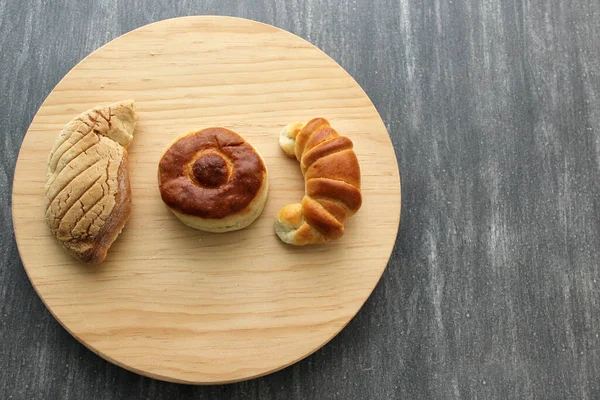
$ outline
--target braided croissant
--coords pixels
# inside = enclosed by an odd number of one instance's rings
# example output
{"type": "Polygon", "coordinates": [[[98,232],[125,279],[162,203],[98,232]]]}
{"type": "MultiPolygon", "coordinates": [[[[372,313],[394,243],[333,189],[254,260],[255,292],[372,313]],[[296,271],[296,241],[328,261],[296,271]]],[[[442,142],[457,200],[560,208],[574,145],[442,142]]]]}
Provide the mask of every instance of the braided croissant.
{"type": "Polygon", "coordinates": [[[280,135],[280,145],[287,155],[299,160],[305,180],[305,195],[301,204],[287,205],[280,210],[275,224],[275,231],[282,241],[295,245],[301,245],[321,243],[340,238],[344,233],[344,220],[358,211],[362,202],[360,187],[360,169],[357,158],[353,150],[353,142],[348,138],[340,135],[332,128],[327,120],[322,118],[315,118],[306,124],[298,123],[285,126],[280,135]]]}

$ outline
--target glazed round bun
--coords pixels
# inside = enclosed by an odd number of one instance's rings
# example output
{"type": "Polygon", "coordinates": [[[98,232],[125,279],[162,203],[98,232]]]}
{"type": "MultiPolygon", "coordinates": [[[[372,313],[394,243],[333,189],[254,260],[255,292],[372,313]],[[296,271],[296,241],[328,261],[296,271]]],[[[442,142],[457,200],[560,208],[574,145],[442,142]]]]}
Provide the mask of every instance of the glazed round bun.
{"type": "Polygon", "coordinates": [[[196,229],[217,233],[237,230],[247,227],[261,214],[267,198],[268,188],[268,174],[266,166],[260,154],[238,134],[227,129],[216,127],[190,132],[176,139],[166,150],[159,163],[158,180],[162,200],[173,213],[185,224],[196,229]]]}

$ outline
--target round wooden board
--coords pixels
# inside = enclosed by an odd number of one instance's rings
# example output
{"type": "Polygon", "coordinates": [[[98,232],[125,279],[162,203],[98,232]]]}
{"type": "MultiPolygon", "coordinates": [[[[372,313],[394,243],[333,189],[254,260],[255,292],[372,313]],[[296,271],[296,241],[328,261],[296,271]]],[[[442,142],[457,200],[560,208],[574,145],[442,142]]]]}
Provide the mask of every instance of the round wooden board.
{"type": "Polygon", "coordinates": [[[386,266],[396,238],[400,215],[400,179],[394,151],[384,124],[366,94],[338,64],[305,40],[275,27],[243,19],[211,16],[171,19],[144,26],[110,42],[83,60],[59,83],[40,108],[25,137],[17,163],[13,189],[13,220],[19,251],[33,286],[55,317],[75,338],[104,358],[137,373],[164,380],[200,384],[232,382],[268,374],[300,360],[324,345],[348,323],[370,295],[386,266]],[[47,157],[60,129],[72,118],[91,107],[129,98],[135,99],[139,121],[129,153],[133,205],[132,216],[104,262],[96,267],[81,264],[63,252],[44,222],[43,199],[47,157]],[[270,192],[264,212],[256,222],[242,231],[223,234],[204,233],[184,226],[162,204],[156,182],[157,163],[166,145],[180,133],[211,126],[224,126],[244,136],[264,157],[269,170],[270,192]],[[273,231],[274,216],[283,205],[300,201],[304,191],[303,180],[298,163],[285,157],[278,144],[278,133],[284,125],[318,116],[329,119],[333,127],[353,140],[362,171],[363,207],[346,225],[346,235],[337,242],[300,248],[282,244],[273,231]]]}

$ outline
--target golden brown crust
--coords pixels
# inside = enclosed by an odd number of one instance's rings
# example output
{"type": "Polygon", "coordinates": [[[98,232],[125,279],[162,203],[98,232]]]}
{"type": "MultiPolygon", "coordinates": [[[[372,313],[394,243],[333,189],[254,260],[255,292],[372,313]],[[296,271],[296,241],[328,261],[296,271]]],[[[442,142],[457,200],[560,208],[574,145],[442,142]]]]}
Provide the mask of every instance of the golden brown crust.
{"type": "Polygon", "coordinates": [[[347,137],[339,136],[325,141],[319,142],[319,146],[313,147],[306,146],[311,149],[306,151],[305,152],[302,157],[302,170],[305,171],[316,161],[324,157],[338,153],[344,150],[352,150],[353,144],[347,137]]]}
{"type": "Polygon", "coordinates": [[[343,181],[327,178],[315,178],[307,180],[306,184],[306,194],[314,198],[321,199],[326,199],[333,200],[344,205],[347,211],[355,211],[360,208],[362,200],[361,194],[356,187],[343,181]]]}
{"type": "Polygon", "coordinates": [[[343,235],[344,231],[343,223],[338,220],[334,215],[330,213],[323,207],[319,201],[305,195],[302,202],[302,212],[307,223],[318,231],[328,240],[332,240],[337,239],[343,235]]]}
{"type": "MultiPolygon", "coordinates": [[[[302,128],[300,132],[296,138],[296,147],[295,152],[297,160],[301,161],[302,155],[304,154],[305,148],[311,136],[316,133],[318,138],[322,125],[325,129],[329,127],[329,123],[326,119],[322,118],[315,118],[310,121],[302,128]]],[[[326,132],[331,133],[331,132],[328,128],[326,132]]]]}
{"type": "Polygon", "coordinates": [[[360,171],[357,158],[353,150],[349,149],[328,155],[317,160],[308,168],[305,174],[305,179],[308,180],[318,178],[324,178],[336,180],[348,183],[356,188],[358,193],[360,188],[360,171]]]}
{"type": "Polygon", "coordinates": [[[159,163],[158,179],[161,196],[166,205],[180,213],[201,218],[220,219],[244,211],[257,196],[263,187],[267,172],[263,160],[253,147],[237,134],[225,128],[209,128],[198,131],[191,132],[175,141],[165,152],[159,163]]]}
{"type": "Polygon", "coordinates": [[[353,143],[348,137],[340,136],[325,118],[315,118],[300,128],[299,124],[293,124],[285,127],[279,142],[287,154],[293,153],[300,162],[306,185],[306,193],[301,204],[286,206],[279,213],[276,223],[276,232],[283,241],[297,245],[320,243],[340,238],[344,232],[344,223],[347,218],[357,212],[362,203],[360,188],[360,169],[356,155],[353,150],[353,143]]]}

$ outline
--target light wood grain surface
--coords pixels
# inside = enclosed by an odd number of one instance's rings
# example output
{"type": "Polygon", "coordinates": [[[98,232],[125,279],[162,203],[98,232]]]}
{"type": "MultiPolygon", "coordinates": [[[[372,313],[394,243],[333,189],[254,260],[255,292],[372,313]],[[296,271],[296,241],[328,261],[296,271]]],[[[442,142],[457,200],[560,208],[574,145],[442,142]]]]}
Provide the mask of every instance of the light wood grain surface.
{"type": "Polygon", "coordinates": [[[16,239],[23,263],[33,285],[51,312],[72,335],[102,357],[128,369],[155,378],[188,383],[222,383],[245,379],[276,371],[317,350],[345,326],[367,299],[383,272],[395,242],[400,213],[400,184],[397,164],[389,136],[375,108],[356,82],[335,62],[305,40],[274,27],[243,19],[223,17],[186,17],[150,24],[118,38],[83,60],[56,86],[35,116],[22,145],[16,168],[13,190],[13,214],[16,239]],[[129,154],[133,208],[131,218],[101,266],[85,266],[63,252],[44,223],[43,196],[47,155],[64,123],[90,107],[130,98],[135,99],[138,122],[129,154]],[[223,234],[203,233],[183,225],[163,205],[156,185],[157,164],[167,145],[184,132],[219,125],[243,135],[263,156],[269,171],[269,200],[260,218],[245,230],[223,234]],[[361,167],[363,202],[362,210],[347,222],[344,238],[326,245],[298,248],[282,244],[274,233],[273,222],[279,207],[301,200],[305,186],[298,163],[285,157],[277,142],[280,129],[288,123],[308,120],[319,115],[328,118],[335,128],[353,140],[361,167]]]}
{"type": "Polygon", "coordinates": [[[0,147],[0,397],[4,399],[228,399],[595,399],[600,398],[600,228],[600,3],[596,0],[244,0],[169,1],[159,0],[0,0],[0,147]],[[361,310],[339,334],[313,355],[276,373],[235,384],[202,386],[175,384],[143,377],[107,362],[84,347],[57,323],[34,291],[18,255],[12,227],[11,192],[17,155],[26,131],[42,102],[69,70],[91,52],[119,35],[149,23],[181,15],[235,15],[268,23],[294,33],[319,47],[354,77],[375,104],[391,136],[402,175],[402,221],[394,251],[381,280],[361,310]]]}

